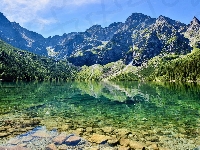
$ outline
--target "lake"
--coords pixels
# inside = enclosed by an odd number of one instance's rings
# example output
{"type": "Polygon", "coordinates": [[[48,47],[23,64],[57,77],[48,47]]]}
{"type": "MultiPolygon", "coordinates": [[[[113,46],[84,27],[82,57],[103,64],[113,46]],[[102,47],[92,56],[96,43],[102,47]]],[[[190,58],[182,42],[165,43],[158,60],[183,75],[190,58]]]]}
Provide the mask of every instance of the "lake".
{"type": "Polygon", "coordinates": [[[155,143],[160,147],[168,149],[193,149],[200,145],[200,85],[193,83],[184,84],[176,83],[120,82],[27,82],[0,82],[0,143],[3,144],[9,139],[33,129],[39,126],[43,126],[50,131],[55,129],[61,132],[65,132],[74,133],[87,139],[93,133],[110,135],[114,135],[118,129],[123,129],[127,131],[125,138],[145,143],[155,143]]]}

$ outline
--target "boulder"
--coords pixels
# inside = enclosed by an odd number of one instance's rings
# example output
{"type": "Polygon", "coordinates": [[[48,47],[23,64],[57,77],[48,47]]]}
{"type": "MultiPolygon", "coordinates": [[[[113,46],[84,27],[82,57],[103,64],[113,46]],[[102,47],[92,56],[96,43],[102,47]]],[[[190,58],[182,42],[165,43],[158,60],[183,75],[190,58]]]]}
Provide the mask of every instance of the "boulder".
{"type": "Polygon", "coordinates": [[[81,140],[82,139],[78,136],[71,136],[66,140],[66,144],[70,146],[76,146],[81,140]]]}
{"type": "Polygon", "coordinates": [[[123,138],[119,140],[120,145],[123,146],[127,147],[129,145],[130,141],[129,139],[125,139],[123,138]]]}
{"type": "Polygon", "coordinates": [[[124,137],[128,135],[129,134],[131,134],[131,132],[126,129],[117,129],[113,131],[120,137],[124,137]]]}
{"type": "Polygon", "coordinates": [[[141,150],[145,148],[147,146],[145,144],[140,142],[134,141],[130,141],[129,146],[131,147],[129,148],[136,149],[141,149],[141,150]]]}
{"type": "Polygon", "coordinates": [[[130,150],[130,147],[121,146],[117,149],[120,150],[130,150]]]}
{"type": "Polygon", "coordinates": [[[54,140],[52,140],[55,144],[60,145],[64,143],[68,137],[66,134],[62,133],[54,138],[52,139],[54,140]]]}
{"type": "Polygon", "coordinates": [[[6,133],[0,133],[0,138],[5,137],[10,135],[11,134],[4,132],[6,133]]]}
{"type": "Polygon", "coordinates": [[[97,134],[93,134],[88,140],[91,142],[95,143],[100,144],[106,143],[110,138],[111,137],[103,135],[97,134]]]}
{"type": "Polygon", "coordinates": [[[53,143],[49,144],[49,145],[45,147],[45,150],[57,150],[57,148],[55,144],[53,143]]]}
{"type": "Polygon", "coordinates": [[[46,131],[37,131],[31,135],[34,137],[47,138],[51,137],[50,136],[46,131]]]}
{"type": "Polygon", "coordinates": [[[102,132],[107,133],[111,133],[114,129],[111,127],[105,127],[101,129],[104,131],[102,132]]]}

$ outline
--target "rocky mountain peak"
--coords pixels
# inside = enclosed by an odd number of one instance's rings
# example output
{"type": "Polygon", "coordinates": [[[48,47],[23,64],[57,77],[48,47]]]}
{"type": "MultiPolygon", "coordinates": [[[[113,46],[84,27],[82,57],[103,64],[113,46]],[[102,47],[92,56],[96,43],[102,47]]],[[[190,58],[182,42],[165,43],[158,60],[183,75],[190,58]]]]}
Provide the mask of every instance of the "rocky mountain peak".
{"type": "Polygon", "coordinates": [[[156,19],[156,23],[160,23],[163,24],[165,23],[170,24],[175,24],[175,21],[167,17],[161,15],[156,19]]]}
{"type": "Polygon", "coordinates": [[[104,29],[100,26],[102,25],[93,25],[93,26],[86,30],[86,32],[90,32],[88,33],[92,32],[91,33],[95,32],[99,30],[100,30],[104,29]]]}
{"type": "Polygon", "coordinates": [[[10,22],[4,15],[4,14],[0,12],[0,20],[1,24],[10,24],[10,22]]]}
{"type": "Polygon", "coordinates": [[[135,24],[140,23],[148,19],[151,19],[151,17],[143,14],[141,13],[134,13],[130,16],[129,16],[125,22],[125,24],[135,24]]]}
{"type": "Polygon", "coordinates": [[[191,21],[191,25],[200,25],[200,21],[198,20],[199,19],[194,16],[193,20],[191,21]]]}

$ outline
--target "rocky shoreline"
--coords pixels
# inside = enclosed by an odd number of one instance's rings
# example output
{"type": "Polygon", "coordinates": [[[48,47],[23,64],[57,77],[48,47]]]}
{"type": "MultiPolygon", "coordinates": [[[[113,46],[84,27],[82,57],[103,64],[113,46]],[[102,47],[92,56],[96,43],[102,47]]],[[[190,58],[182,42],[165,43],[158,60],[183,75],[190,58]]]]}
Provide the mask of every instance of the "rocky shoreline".
{"type": "MultiPolygon", "coordinates": [[[[4,139],[0,147],[0,150],[34,150],[32,149],[39,150],[75,150],[155,150],[188,149],[194,149],[194,143],[189,140],[179,138],[172,140],[172,138],[165,138],[156,136],[152,136],[148,137],[148,133],[144,133],[142,134],[149,138],[145,138],[143,135],[140,139],[137,133],[133,133],[126,129],[115,129],[111,127],[105,127],[98,130],[91,127],[84,128],[80,128],[74,131],[74,133],[64,132],[59,132],[55,129],[50,131],[43,126],[39,126],[29,131],[10,139],[4,139]]],[[[195,150],[199,150],[197,145],[195,150]]],[[[24,129],[25,130],[28,128],[24,129]]]]}
{"type": "Polygon", "coordinates": [[[184,149],[199,150],[200,141],[200,137],[198,133],[193,137],[190,135],[187,136],[185,130],[179,128],[177,133],[169,129],[163,130],[162,128],[158,129],[148,129],[144,127],[142,128],[138,126],[138,127],[134,129],[130,129],[107,126],[99,127],[101,126],[96,126],[91,123],[90,125],[82,122],[78,122],[71,119],[55,118],[38,118],[40,117],[32,118],[20,114],[16,116],[16,114],[12,116],[9,113],[9,117],[5,115],[0,121],[0,150],[33,150],[31,149],[40,150],[62,150],[66,149],[73,150],[145,150],[182,150],[184,149]]]}

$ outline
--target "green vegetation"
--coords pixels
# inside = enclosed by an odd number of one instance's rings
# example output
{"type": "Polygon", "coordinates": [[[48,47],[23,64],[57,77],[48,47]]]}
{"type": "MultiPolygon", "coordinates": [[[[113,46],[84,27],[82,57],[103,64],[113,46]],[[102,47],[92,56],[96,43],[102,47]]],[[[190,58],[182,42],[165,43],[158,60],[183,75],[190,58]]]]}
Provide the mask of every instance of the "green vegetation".
{"type": "Polygon", "coordinates": [[[0,79],[7,80],[23,80],[28,81],[37,80],[41,81],[50,80],[70,80],[87,81],[91,80],[96,81],[106,80],[115,81],[135,81],[139,80],[158,81],[200,81],[200,50],[197,44],[193,51],[189,54],[185,55],[178,55],[170,54],[163,56],[157,56],[145,63],[140,67],[129,65],[125,65],[122,60],[115,62],[109,63],[103,66],[98,64],[91,66],[82,66],[78,72],[78,68],[70,64],[66,61],[62,60],[55,60],[39,56],[29,52],[20,50],[13,47],[7,44],[0,40],[0,79]]]}
{"type": "Polygon", "coordinates": [[[147,67],[143,67],[140,72],[146,80],[152,80],[171,81],[196,81],[200,80],[200,49],[196,48],[195,47],[191,54],[189,54],[181,56],[175,55],[169,55],[162,57],[157,56],[152,59],[147,63],[147,67]]]}
{"type": "Polygon", "coordinates": [[[109,63],[103,66],[98,64],[94,65],[87,67],[89,66],[84,66],[82,67],[80,72],[78,72],[76,79],[76,80],[83,81],[93,80],[98,81],[105,79],[106,79],[111,76],[118,72],[125,67],[125,66],[122,61],[119,61],[115,62],[109,63]]]}
{"type": "Polygon", "coordinates": [[[41,81],[46,80],[73,80],[76,74],[77,70],[77,68],[66,61],[58,61],[51,59],[39,56],[29,52],[20,50],[13,47],[7,44],[0,40],[0,79],[7,80],[27,80],[25,81],[37,80],[41,81]]]}

